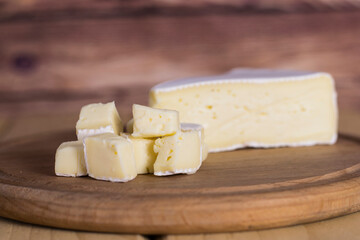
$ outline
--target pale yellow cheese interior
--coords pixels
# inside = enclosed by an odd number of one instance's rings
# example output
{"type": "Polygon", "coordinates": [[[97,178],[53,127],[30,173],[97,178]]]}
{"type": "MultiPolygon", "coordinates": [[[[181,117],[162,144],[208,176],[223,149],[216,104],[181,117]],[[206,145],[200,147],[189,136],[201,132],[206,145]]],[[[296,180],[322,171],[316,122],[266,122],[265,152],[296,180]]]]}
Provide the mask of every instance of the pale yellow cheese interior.
{"type": "Polygon", "coordinates": [[[205,141],[208,145],[210,151],[229,150],[246,146],[261,147],[296,146],[335,143],[337,131],[337,115],[336,96],[333,81],[328,75],[314,75],[317,77],[294,81],[271,81],[259,83],[243,82],[221,82],[214,84],[207,84],[181,88],[167,91],[150,91],[150,106],[156,108],[173,109],[179,111],[181,122],[191,122],[201,124],[205,127],[205,141]]]}
{"type": "Polygon", "coordinates": [[[110,133],[106,133],[88,137],[84,140],[86,164],[89,176],[97,179],[118,182],[125,182],[133,179],[137,176],[137,172],[133,146],[131,142],[127,138],[110,133]]]}
{"type": "Polygon", "coordinates": [[[177,134],[170,136],[159,138],[155,141],[154,150],[158,155],[155,162],[154,167],[154,174],[160,176],[165,175],[180,174],[178,173],[192,174],[196,172],[200,167],[202,162],[202,152],[201,137],[200,139],[198,131],[179,131],[177,134]]]}
{"type": "Polygon", "coordinates": [[[56,175],[61,176],[70,176],[74,177],[87,175],[87,172],[85,164],[84,153],[83,145],[81,141],[68,141],[70,142],[65,142],[61,144],[58,148],[56,152],[55,159],[55,171],[56,175]]]}
{"type": "Polygon", "coordinates": [[[121,132],[123,127],[121,118],[118,113],[114,102],[111,102],[104,104],[101,103],[91,104],[82,107],[79,118],[76,125],[77,134],[80,141],[81,140],[88,136],[106,132],[111,132],[117,134],[121,132]]]}
{"type": "Polygon", "coordinates": [[[136,165],[137,170],[137,174],[143,174],[152,173],[154,172],[154,168],[153,166],[156,159],[157,154],[154,151],[154,147],[155,139],[153,138],[136,138],[127,133],[123,133],[120,135],[127,137],[132,142],[134,149],[134,154],[136,165]]]}
{"type": "Polygon", "coordinates": [[[208,145],[206,143],[202,143],[202,161],[205,161],[207,159],[209,151],[208,145]]]}
{"type": "Polygon", "coordinates": [[[159,137],[163,136],[172,135],[176,133],[179,129],[179,115],[177,111],[161,109],[157,109],[139,105],[135,104],[133,106],[133,131],[132,136],[137,137],[159,137]]]}
{"type": "Polygon", "coordinates": [[[182,132],[186,132],[197,131],[201,144],[201,151],[202,161],[205,161],[208,155],[208,147],[205,141],[204,129],[202,125],[198,124],[190,123],[181,123],[180,126],[181,126],[181,130],[182,132]]]}

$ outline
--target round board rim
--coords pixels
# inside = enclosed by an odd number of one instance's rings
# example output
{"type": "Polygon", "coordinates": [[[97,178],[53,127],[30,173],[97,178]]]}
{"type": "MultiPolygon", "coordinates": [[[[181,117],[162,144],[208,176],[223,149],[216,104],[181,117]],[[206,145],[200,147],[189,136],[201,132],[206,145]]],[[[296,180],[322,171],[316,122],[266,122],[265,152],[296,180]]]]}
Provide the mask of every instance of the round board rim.
{"type": "MultiPolygon", "coordinates": [[[[109,200],[109,208],[101,203],[101,194],[96,195],[100,200],[91,204],[99,208],[90,210],[86,206],[62,205],[72,200],[66,191],[58,191],[45,188],[34,188],[31,181],[26,183],[17,182],[16,176],[10,176],[0,167],[0,216],[30,223],[62,228],[93,231],[150,234],[227,232],[262,229],[285,226],[322,220],[355,212],[360,210],[360,161],[352,166],[322,175],[305,178],[299,181],[276,182],[276,190],[271,185],[261,184],[254,190],[253,186],[246,186],[211,189],[203,189],[198,197],[193,188],[181,193],[160,191],[150,194],[150,203],[141,205],[145,195],[130,193],[132,197],[136,196],[127,207],[132,206],[138,208],[134,213],[114,211],[114,201],[125,202],[129,200],[126,196],[113,200],[109,200]],[[159,207],[159,203],[162,207],[162,211],[157,212],[145,207],[159,207]],[[174,209],[173,203],[181,201],[181,208],[174,209]],[[297,186],[302,183],[301,189],[292,190],[292,186],[297,186]],[[166,210],[171,214],[166,217],[166,210]],[[50,195],[49,199],[43,198],[50,195]],[[35,208],[35,212],[29,208],[35,208]],[[166,198],[161,199],[165,194],[166,198]],[[277,216],[274,220],[273,215],[277,216]],[[74,210],[75,214],[71,215],[74,210]]],[[[40,134],[10,141],[1,144],[0,151],[0,158],[6,153],[6,149],[29,143],[34,139],[42,141],[57,136],[58,132],[48,134],[40,134]]],[[[350,141],[360,146],[360,139],[340,134],[340,141],[350,141]]],[[[89,197],[86,192],[79,192],[78,196],[86,199],[82,203],[89,197]]],[[[7,158],[15,157],[10,154],[7,158]]]]}

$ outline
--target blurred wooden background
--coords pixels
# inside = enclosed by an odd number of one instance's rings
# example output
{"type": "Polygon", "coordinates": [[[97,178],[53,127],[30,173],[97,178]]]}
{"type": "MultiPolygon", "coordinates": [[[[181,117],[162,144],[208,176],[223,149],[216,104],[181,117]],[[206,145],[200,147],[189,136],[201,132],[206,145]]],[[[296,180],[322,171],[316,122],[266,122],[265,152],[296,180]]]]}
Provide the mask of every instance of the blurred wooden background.
{"type": "MultiPolygon", "coordinates": [[[[76,0],[0,0],[0,140],[4,141],[25,135],[74,128],[80,107],[86,103],[116,100],[120,114],[126,121],[129,117],[132,103],[147,104],[148,89],[158,82],[185,77],[218,74],[235,67],[281,68],[330,72],[335,77],[339,98],[340,114],[340,132],[353,135],[359,114],[342,114],[347,111],[360,111],[360,0],[191,0],[76,0]]],[[[329,227],[321,224],[311,231],[306,227],[306,238],[286,237],[290,239],[349,239],[358,236],[358,217],[354,220],[340,220],[329,227]]],[[[254,239],[273,239],[277,236],[287,237],[289,230],[280,230],[277,234],[275,229],[261,235],[255,235],[254,239]]],[[[5,234],[13,231],[19,236],[31,236],[28,229],[20,230],[8,225],[2,225],[5,234]]],[[[242,233],[232,235],[220,234],[215,239],[241,239],[242,233]]],[[[126,236],[118,235],[110,239],[144,239],[140,236],[126,236]]],[[[214,235],[198,235],[196,239],[214,239],[214,235]]],[[[168,236],[160,239],[184,239],[188,236],[168,236]]],[[[94,238],[85,234],[81,238],[94,238]]],[[[43,231],[56,231],[51,228],[43,231]]]]}
{"type": "Polygon", "coordinates": [[[235,67],[283,68],[331,72],[335,78],[339,95],[339,104],[342,109],[360,109],[360,1],[324,0],[320,1],[292,0],[255,1],[241,0],[205,0],[183,1],[157,0],[137,0],[133,1],[115,0],[98,1],[94,0],[64,1],[33,0],[0,0],[0,116],[43,113],[78,112],[81,105],[92,102],[116,100],[118,106],[126,114],[130,112],[130,104],[134,102],[146,104],[148,89],[158,82],[185,77],[218,74],[235,67]]]}

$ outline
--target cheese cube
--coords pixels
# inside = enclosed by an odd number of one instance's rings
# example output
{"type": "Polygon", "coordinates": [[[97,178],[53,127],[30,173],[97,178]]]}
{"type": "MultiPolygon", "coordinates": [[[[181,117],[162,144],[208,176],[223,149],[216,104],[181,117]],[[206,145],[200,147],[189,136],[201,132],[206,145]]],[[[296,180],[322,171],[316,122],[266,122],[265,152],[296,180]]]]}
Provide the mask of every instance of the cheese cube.
{"type": "Polygon", "coordinates": [[[131,133],[129,134],[133,133],[133,128],[134,120],[132,119],[130,119],[127,123],[125,127],[126,133],[131,133]]]}
{"type": "Polygon", "coordinates": [[[134,119],[132,136],[137,137],[160,137],[175,134],[179,129],[179,115],[177,111],[161,109],[157,109],[139,105],[135,104],[133,106],[133,119],[134,119]]]}
{"type": "Polygon", "coordinates": [[[198,132],[199,137],[201,144],[201,149],[202,161],[203,161],[207,158],[208,154],[208,148],[206,143],[204,142],[205,138],[204,134],[204,130],[203,126],[199,124],[189,123],[181,123],[181,131],[185,132],[194,131],[198,132]]]}
{"type": "Polygon", "coordinates": [[[117,135],[121,132],[123,127],[121,119],[118,113],[114,101],[109,103],[103,104],[102,103],[90,104],[82,107],[79,118],[77,122],[76,127],[77,136],[79,140],[83,140],[85,137],[94,135],[108,132],[117,134],[117,135]]]}
{"type": "Polygon", "coordinates": [[[61,144],[58,148],[56,152],[55,159],[55,171],[56,175],[61,176],[69,176],[74,177],[87,175],[87,172],[85,164],[84,153],[83,145],[81,141],[71,141],[69,142],[65,142],[61,144]]]}
{"type": "Polygon", "coordinates": [[[202,162],[202,150],[201,139],[199,136],[199,131],[194,130],[192,131],[180,131],[175,135],[159,138],[155,141],[154,150],[158,155],[155,162],[154,167],[154,175],[161,176],[177,174],[192,174],[196,172],[200,167],[202,162]]]}
{"type": "Polygon", "coordinates": [[[210,152],[226,151],[246,147],[258,147],[309,146],[317,144],[332,144],[336,142],[337,136],[337,123],[338,117],[335,87],[333,78],[328,73],[320,73],[280,70],[242,69],[237,69],[223,75],[216,76],[185,79],[167,82],[157,85],[150,90],[150,107],[173,109],[179,112],[181,122],[193,122],[203,125],[205,130],[205,140],[210,152]]]}
{"type": "Polygon", "coordinates": [[[154,147],[155,139],[153,138],[136,138],[127,133],[122,133],[121,136],[127,137],[133,144],[134,150],[134,154],[136,165],[137,170],[137,174],[143,174],[152,173],[154,172],[154,168],[153,166],[156,159],[157,154],[154,151],[154,147]]]}
{"type": "Polygon", "coordinates": [[[85,160],[88,173],[90,177],[101,180],[105,180],[115,182],[126,182],[134,179],[137,175],[136,165],[134,155],[134,151],[133,144],[128,139],[121,136],[118,136],[112,133],[101,134],[92,136],[85,138],[84,142],[85,150],[85,160]]]}

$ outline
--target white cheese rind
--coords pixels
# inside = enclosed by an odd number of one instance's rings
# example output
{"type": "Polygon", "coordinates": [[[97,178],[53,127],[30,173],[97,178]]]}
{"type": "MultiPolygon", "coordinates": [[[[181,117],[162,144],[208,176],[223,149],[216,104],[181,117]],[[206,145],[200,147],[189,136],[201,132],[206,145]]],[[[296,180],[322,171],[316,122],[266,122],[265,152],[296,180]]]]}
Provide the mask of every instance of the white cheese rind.
{"type": "Polygon", "coordinates": [[[199,167],[195,168],[183,169],[171,171],[167,171],[163,172],[159,171],[154,173],[154,175],[159,176],[166,176],[178,174],[193,174],[197,172],[201,165],[199,167]]]}
{"type": "Polygon", "coordinates": [[[77,174],[66,174],[56,173],[55,172],[56,176],[69,177],[76,177],[85,176],[88,174],[79,174],[81,175],[77,174]]]}
{"type": "Polygon", "coordinates": [[[270,148],[291,147],[303,147],[307,146],[324,145],[331,145],[336,143],[338,136],[336,133],[331,140],[326,142],[312,141],[307,141],[295,143],[285,143],[271,144],[267,144],[255,142],[250,142],[243,144],[238,144],[225,148],[217,148],[209,150],[210,153],[222,152],[226,151],[230,151],[242,148],[250,147],[251,148],[270,148]]]}
{"type": "Polygon", "coordinates": [[[110,125],[107,126],[98,128],[99,129],[79,129],[77,130],[77,134],[78,140],[82,141],[87,137],[99,134],[108,133],[115,133],[113,127],[110,125]]]}
{"type": "Polygon", "coordinates": [[[131,178],[123,178],[121,179],[117,178],[105,177],[97,177],[91,174],[89,174],[90,177],[95,179],[104,181],[117,182],[121,182],[121,183],[130,181],[134,179],[135,179],[135,177],[131,178]]]}
{"type": "Polygon", "coordinates": [[[205,85],[217,84],[232,83],[250,83],[259,84],[273,82],[301,81],[304,80],[314,78],[321,76],[326,76],[332,78],[331,74],[320,72],[307,72],[303,71],[283,70],[272,70],[242,69],[234,69],[222,75],[203,77],[199,77],[180,79],[169,81],[162,83],[158,84],[151,88],[151,91],[158,92],[168,92],[191,87],[195,87],[205,85]]]}

